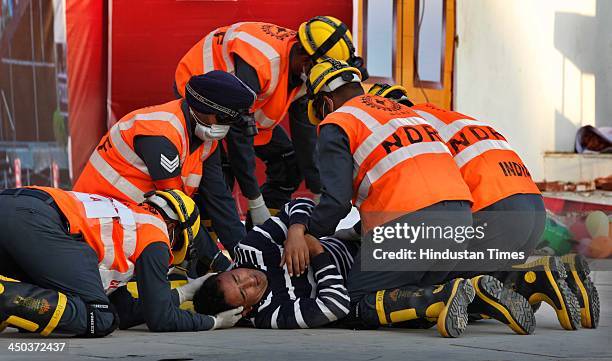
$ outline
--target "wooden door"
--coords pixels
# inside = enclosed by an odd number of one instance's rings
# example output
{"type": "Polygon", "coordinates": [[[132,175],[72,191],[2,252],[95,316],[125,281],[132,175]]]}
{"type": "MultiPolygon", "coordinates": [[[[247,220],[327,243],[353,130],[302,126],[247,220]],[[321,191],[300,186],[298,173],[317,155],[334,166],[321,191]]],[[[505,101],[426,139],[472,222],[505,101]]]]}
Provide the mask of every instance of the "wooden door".
{"type": "Polygon", "coordinates": [[[371,77],[365,84],[371,85],[376,82],[397,83],[401,84],[408,90],[410,98],[414,103],[431,102],[449,110],[452,106],[455,29],[455,0],[358,0],[357,5],[357,41],[359,52],[364,58],[371,77]]]}

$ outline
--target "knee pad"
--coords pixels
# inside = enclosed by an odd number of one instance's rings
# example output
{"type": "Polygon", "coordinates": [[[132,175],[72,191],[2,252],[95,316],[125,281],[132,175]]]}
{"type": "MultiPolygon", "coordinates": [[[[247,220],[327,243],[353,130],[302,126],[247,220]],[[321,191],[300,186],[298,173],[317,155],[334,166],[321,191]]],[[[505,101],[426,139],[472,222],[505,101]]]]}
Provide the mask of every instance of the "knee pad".
{"type": "Polygon", "coordinates": [[[119,319],[118,314],[113,305],[109,303],[86,303],[87,319],[87,328],[84,334],[80,335],[81,337],[94,338],[105,337],[114,331],[119,325],[119,319]]]}

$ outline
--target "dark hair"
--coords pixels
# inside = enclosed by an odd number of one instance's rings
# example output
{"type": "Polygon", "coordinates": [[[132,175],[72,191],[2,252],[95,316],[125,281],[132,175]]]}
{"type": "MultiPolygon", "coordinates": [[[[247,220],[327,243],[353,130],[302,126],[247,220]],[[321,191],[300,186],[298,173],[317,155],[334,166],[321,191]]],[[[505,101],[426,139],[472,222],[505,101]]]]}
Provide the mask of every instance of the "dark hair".
{"type": "MultiPolygon", "coordinates": [[[[397,89],[392,91],[385,97],[393,99],[399,99],[406,95],[401,91],[397,89]]],[[[411,107],[414,105],[409,99],[406,99],[399,101],[400,104],[405,105],[409,107],[411,107]]]]}
{"type": "Polygon", "coordinates": [[[228,304],[225,300],[224,294],[219,287],[218,275],[214,275],[206,280],[200,289],[194,294],[193,303],[194,309],[197,313],[209,315],[215,315],[221,312],[229,310],[235,307],[228,304]]]}

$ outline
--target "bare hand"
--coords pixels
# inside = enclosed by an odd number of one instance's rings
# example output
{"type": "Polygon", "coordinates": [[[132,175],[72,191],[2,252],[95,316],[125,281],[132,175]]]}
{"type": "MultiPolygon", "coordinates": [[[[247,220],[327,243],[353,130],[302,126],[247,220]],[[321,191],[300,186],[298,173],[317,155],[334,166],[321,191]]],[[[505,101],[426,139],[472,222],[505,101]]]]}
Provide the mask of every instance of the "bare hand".
{"type": "Polygon", "coordinates": [[[284,252],[282,257],[280,267],[286,265],[290,276],[301,275],[309,265],[310,260],[309,253],[309,249],[305,239],[305,226],[300,224],[296,224],[289,227],[287,239],[284,244],[284,252]]]}
{"type": "Polygon", "coordinates": [[[305,240],[307,244],[309,250],[309,254],[311,258],[313,258],[320,254],[324,252],[324,251],[323,247],[318,239],[313,236],[309,234],[305,234],[305,240]]]}

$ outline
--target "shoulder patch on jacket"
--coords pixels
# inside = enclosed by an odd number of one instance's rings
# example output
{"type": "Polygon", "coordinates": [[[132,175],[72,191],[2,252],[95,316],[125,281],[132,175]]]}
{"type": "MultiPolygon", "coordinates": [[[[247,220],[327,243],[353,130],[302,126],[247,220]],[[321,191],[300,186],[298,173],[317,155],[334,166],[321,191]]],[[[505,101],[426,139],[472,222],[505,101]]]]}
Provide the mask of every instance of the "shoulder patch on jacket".
{"type": "Polygon", "coordinates": [[[175,159],[169,160],[164,154],[160,154],[160,165],[166,170],[170,173],[173,173],[179,166],[179,156],[177,155],[173,158],[175,159]]]}

